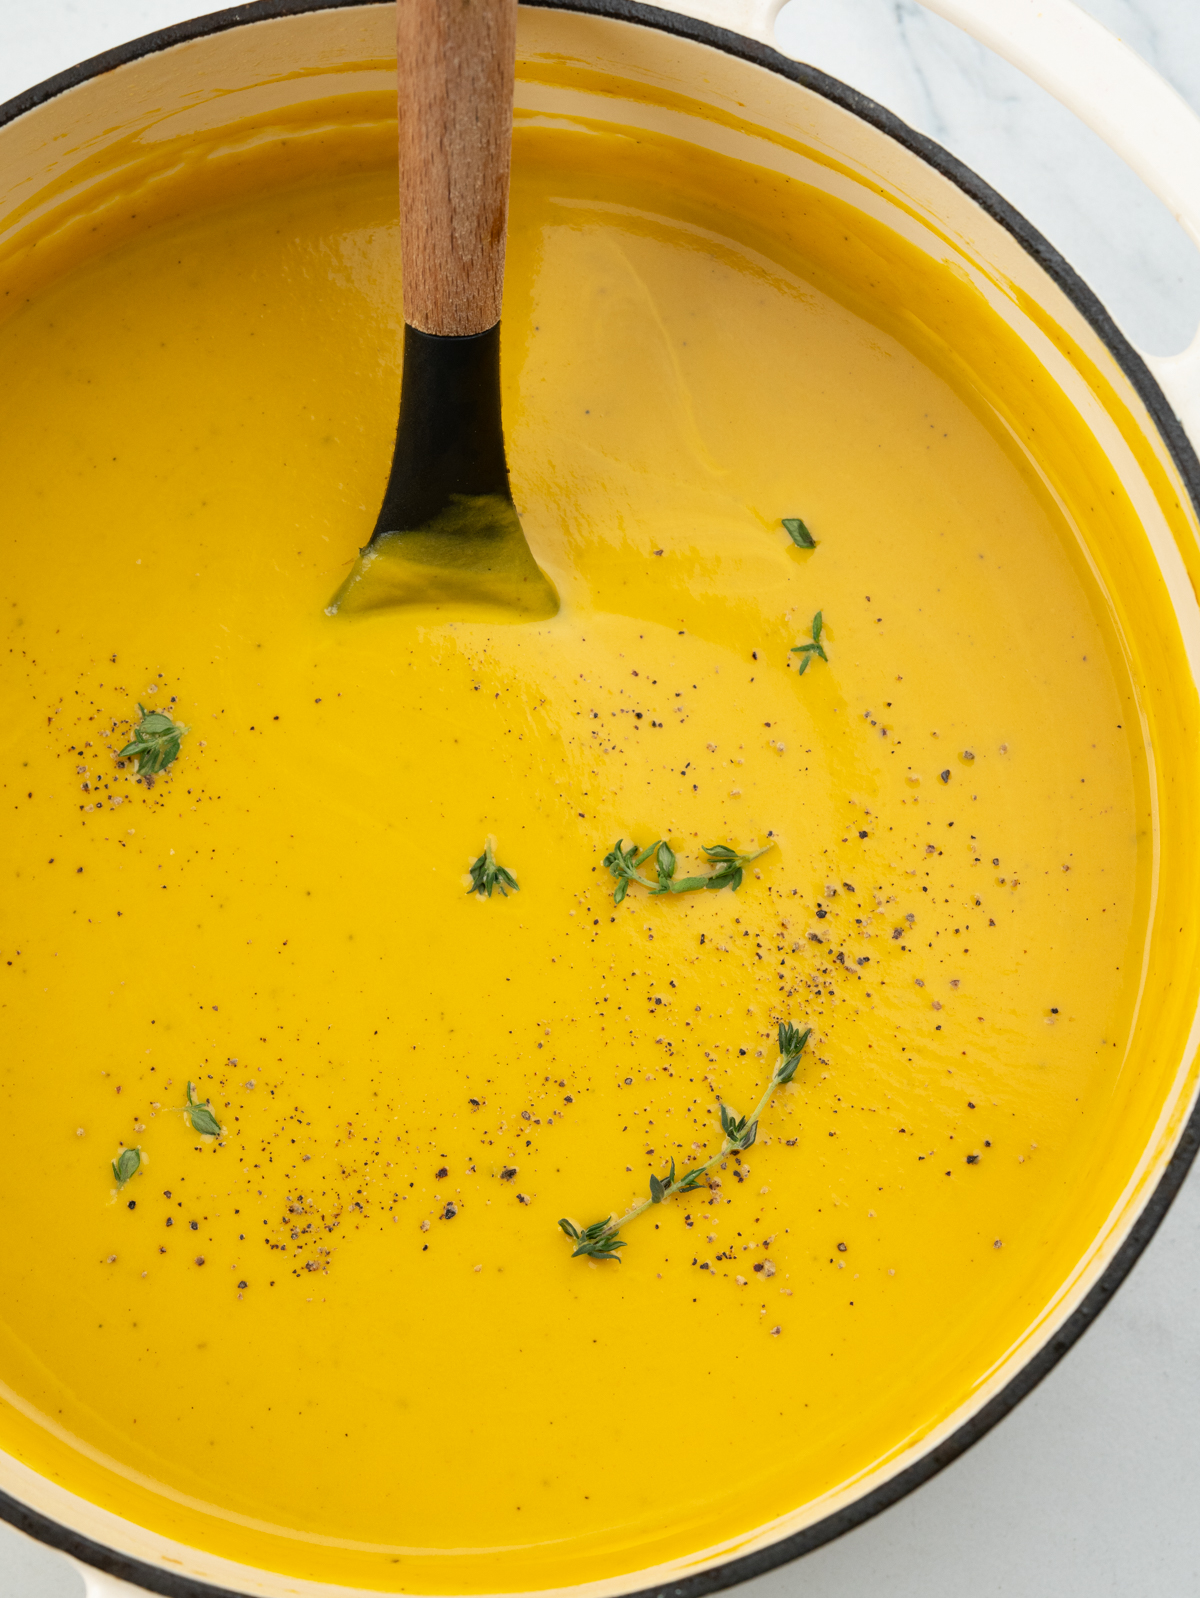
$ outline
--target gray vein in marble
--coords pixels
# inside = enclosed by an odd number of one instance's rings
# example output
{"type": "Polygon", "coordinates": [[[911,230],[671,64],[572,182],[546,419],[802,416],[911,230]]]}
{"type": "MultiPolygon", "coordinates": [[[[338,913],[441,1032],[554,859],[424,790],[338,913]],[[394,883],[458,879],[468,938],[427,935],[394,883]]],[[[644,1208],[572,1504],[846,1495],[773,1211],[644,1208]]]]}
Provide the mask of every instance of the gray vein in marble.
{"type": "MultiPolygon", "coordinates": [[[[914,0],[790,0],[777,29],[782,49],[857,87],[948,148],[1016,206],[1069,259],[1138,347],[1164,355],[1186,347],[1200,319],[1200,257],[1165,206],[1103,141],[1019,71],[914,0]]],[[[1175,0],[1088,0],[1087,8],[1167,76],[1194,106],[1200,108],[1200,4],[1175,0]]]]}

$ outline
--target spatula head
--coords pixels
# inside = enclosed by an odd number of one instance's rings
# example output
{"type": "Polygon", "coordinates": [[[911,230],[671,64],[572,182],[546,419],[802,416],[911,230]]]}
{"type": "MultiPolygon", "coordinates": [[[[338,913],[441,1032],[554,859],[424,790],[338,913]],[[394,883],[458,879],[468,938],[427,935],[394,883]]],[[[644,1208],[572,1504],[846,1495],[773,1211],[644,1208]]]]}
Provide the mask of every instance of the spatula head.
{"type": "Polygon", "coordinates": [[[377,534],[363,551],[327,609],[328,614],[352,615],[399,606],[415,606],[448,611],[456,619],[525,622],[553,617],[560,605],[554,586],[534,561],[513,504],[501,495],[456,495],[421,528],[377,534]]]}
{"type": "Polygon", "coordinates": [[[479,619],[520,622],[550,618],[560,606],[554,586],[535,562],[511,499],[501,419],[500,332],[498,324],[476,336],[440,336],[406,326],[399,422],[391,470],[374,533],[326,611],[331,615],[346,615],[399,607],[423,607],[442,611],[445,619],[479,619]]]}

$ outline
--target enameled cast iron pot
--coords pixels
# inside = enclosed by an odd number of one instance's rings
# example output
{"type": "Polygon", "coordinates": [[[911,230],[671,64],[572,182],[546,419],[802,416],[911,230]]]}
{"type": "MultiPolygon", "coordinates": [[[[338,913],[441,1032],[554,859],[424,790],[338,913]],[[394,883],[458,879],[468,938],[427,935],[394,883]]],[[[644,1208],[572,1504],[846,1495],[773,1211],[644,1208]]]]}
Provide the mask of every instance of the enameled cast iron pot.
{"type": "MultiPolygon", "coordinates": [[[[1200,552],[1195,511],[1200,505],[1200,340],[1184,355],[1162,360],[1138,354],[1070,266],[1003,199],[943,150],[862,95],[773,49],[774,21],[785,0],[682,0],[664,9],[627,0],[533,0],[521,9],[518,58],[565,54],[620,77],[733,115],[709,119],[635,100],[605,103],[603,119],[646,126],[829,186],[876,218],[892,223],[944,268],[967,274],[1028,348],[1028,359],[1064,393],[1106,453],[1143,520],[1141,559],[1161,588],[1186,670],[1150,685],[1151,715],[1193,727],[1200,671],[1200,552]],[[1143,471],[1147,458],[1172,482],[1182,508],[1168,523],[1143,471]],[[754,136],[753,128],[788,139],[788,148],[754,136]]],[[[305,103],[332,95],[383,89],[395,81],[391,6],[375,0],[258,0],[148,36],[83,64],[0,106],[0,261],[60,206],[78,204],[81,187],[108,180],[162,142],[204,135],[252,114],[302,115],[305,103]]],[[[1187,1172],[1200,1138],[1194,1065],[1199,1032],[1194,992],[1168,1026],[1155,1016],[1166,1073],[1159,1119],[1124,1195],[1092,1249],[1013,1355],[979,1384],[971,1401],[902,1456],[830,1501],[774,1525],[735,1558],[689,1565],[687,1575],[644,1570],[594,1586],[594,1593],[697,1598],[793,1559],[861,1523],[931,1477],[997,1423],[1060,1359],[1108,1301],[1150,1239],[1187,1172]]],[[[1200,245],[1200,120],[1147,66],[1068,0],[924,0],[1035,77],[1094,127],[1141,175],[1200,245]]],[[[232,1564],[123,1522],[0,1453],[0,1516],[79,1562],[91,1598],[115,1598],[139,1588],[177,1598],[212,1598],[215,1592],[333,1598],[335,1589],[232,1564]]],[[[1160,871],[1188,872],[1189,861],[1169,855],[1172,814],[1200,790],[1191,757],[1158,783],[1160,871]]],[[[523,82],[518,74],[517,106],[569,112],[583,95],[523,82]]],[[[1191,968],[1194,927],[1171,927],[1168,945],[1181,973],[1191,968]]]]}

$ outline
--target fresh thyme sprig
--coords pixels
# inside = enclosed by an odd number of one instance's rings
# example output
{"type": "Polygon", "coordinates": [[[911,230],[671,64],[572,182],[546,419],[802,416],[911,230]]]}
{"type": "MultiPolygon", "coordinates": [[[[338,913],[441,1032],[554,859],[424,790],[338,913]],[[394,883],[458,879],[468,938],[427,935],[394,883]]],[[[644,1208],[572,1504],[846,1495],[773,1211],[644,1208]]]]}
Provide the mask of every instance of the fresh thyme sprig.
{"type": "Polygon", "coordinates": [[[672,1157],[666,1177],[650,1176],[649,1196],[617,1218],[612,1216],[581,1228],[566,1217],[559,1219],[559,1227],[575,1245],[571,1256],[620,1261],[617,1250],[628,1245],[619,1236],[621,1229],[654,1205],[678,1194],[694,1191],[711,1168],[730,1153],[740,1153],[750,1148],[756,1140],[759,1121],[776,1090],[793,1080],[803,1051],[811,1035],[810,1027],[800,1031],[791,1022],[779,1024],[778,1033],[779,1058],[771,1078],[757,1106],[750,1115],[738,1117],[723,1103],[719,1106],[720,1121],[724,1137],[720,1148],[709,1160],[678,1175],[672,1157]]]}
{"type": "Polygon", "coordinates": [[[802,658],[798,667],[798,674],[803,675],[815,657],[827,662],[828,658],[821,641],[823,626],[823,613],[819,611],[814,615],[811,631],[811,642],[794,647],[788,652],[801,654],[802,658]]]}
{"type": "Polygon", "coordinates": [[[497,864],[494,857],[495,839],[489,835],[486,840],[484,853],[470,864],[471,883],[467,893],[490,897],[494,889],[498,889],[503,897],[507,897],[507,889],[519,891],[519,885],[512,873],[497,864]]]}
{"type": "Polygon", "coordinates": [[[803,520],[796,518],[783,518],[781,523],[794,544],[799,548],[812,549],[816,547],[816,542],[803,520]]]}
{"type": "Polygon", "coordinates": [[[194,1132],[202,1135],[218,1137],[221,1135],[221,1126],[212,1110],[210,1101],[199,1101],[195,1095],[193,1082],[189,1081],[187,1085],[187,1103],[184,1109],[184,1113],[194,1132]]]}
{"type": "Polygon", "coordinates": [[[111,1162],[113,1174],[119,1188],[123,1187],[139,1170],[141,1163],[141,1154],[137,1148],[126,1148],[118,1155],[117,1159],[111,1162]]]}
{"type": "Polygon", "coordinates": [[[619,839],[602,863],[617,880],[613,903],[620,905],[633,882],[646,888],[651,895],[673,894],[729,887],[735,891],[743,881],[744,867],[774,847],[773,842],[752,853],[742,854],[728,844],[702,845],[707,864],[717,867],[710,875],[676,878],[677,857],[665,840],[659,840],[639,852],[634,843],[625,847],[619,839]],[[638,869],[654,856],[656,881],[649,881],[638,869]]]}
{"type": "Polygon", "coordinates": [[[119,752],[118,759],[136,757],[138,777],[153,776],[169,767],[179,755],[182,738],[189,730],[185,725],[175,722],[162,711],[148,711],[138,704],[141,720],[133,732],[133,739],[119,752]]]}

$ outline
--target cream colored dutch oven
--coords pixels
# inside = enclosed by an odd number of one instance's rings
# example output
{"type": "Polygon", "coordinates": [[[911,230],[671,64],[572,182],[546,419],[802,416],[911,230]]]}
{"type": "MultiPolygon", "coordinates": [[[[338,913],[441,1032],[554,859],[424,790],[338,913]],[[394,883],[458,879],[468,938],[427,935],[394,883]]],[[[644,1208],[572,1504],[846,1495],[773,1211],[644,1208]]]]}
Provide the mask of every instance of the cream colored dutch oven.
{"type": "MultiPolygon", "coordinates": [[[[518,72],[517,107],[588,115],[661,131],[828,188],[968,280],[1025,344],[1030,364],[1062,391],[1100,445],[1141,517],[1144,549],[1124,552],[1165,593],[1189,673],[1153,673],[1152,648],[1130,650],[1148,725],[1195,726],[1200,665],[1199,553],[1194,507],[1200,504],[1200,339],[1184,355],[1160,360],[1135,351],[1070,266],[1003,199],[943,150],[852,89],[774,50],[774,21],[785,0],[697,0],[664,8],[617,0],[552,0],[521,6],[518,59],[565,55],[618,79],[672,93],[589,108],[587,92],[546,86],[518,72]],[[1147,462],[1174,484],[1181,508],[1169,524],[1147,475],[1147,462]]],[[[391,5],[350,0],[261,0],[153,34],[74,68],[0,107],[0,262],[20,251],[24,233],[86,201],[88,185],[110,183],[166,141],[186,142],[252,115],[302,116],[305,104],[333,95],[385,89],[395,80],[391,5]]],[[[588,1591],[699,1598],[810,1551],[890,1505],[953,1460],[1007,1413],[1057,1362],[1110,1298],[1155,1230],[1184,1177],[1198,1145],[1194,927],[1165,926],[1161,895],[1153,913],[1146,961],[1177,962],[1176,1003],[1145,1016],[1163,1072],[1159,1121],[1119,1202],[1073,1274],[998,1368],[981,1376],[970,1402],[888,1465],[744,1540],[738,1552],[625,1575],[588,1591]]],[[[1200,246],[1200,122],[1161,78],[1068,0],[924,0],[930,9],[963,27],[1035,78],[1094,128],[1140,174],[1200,246]]],[[[231,1564],[106,1513],[0,1453],[0,1512],[10,1523],[78,1561],[91,1598],[144,1590],[185,1598],[220,1592],[330,1598],[350,1592],[231,1564]]],[[[1197,876],[1181,795],[1200,790],[1200,761],[1186,771],[1156,772],[1158,882],[1197,876]]],[[[1121,561],[1096,561],[1126,639],[1136,633],[1136,600],[1121,591],[1121,561]]]]}

